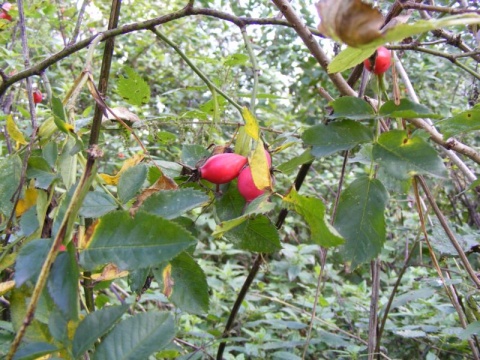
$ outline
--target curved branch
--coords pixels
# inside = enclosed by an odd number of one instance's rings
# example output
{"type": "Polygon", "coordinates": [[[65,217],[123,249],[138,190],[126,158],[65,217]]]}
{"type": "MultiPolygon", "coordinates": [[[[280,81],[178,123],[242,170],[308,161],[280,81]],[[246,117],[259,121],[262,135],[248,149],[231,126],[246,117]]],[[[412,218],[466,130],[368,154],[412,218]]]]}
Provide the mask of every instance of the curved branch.
{"type": "Polygon", "coordinates": [[[292,7],[288,0],[272,0],[274,4],[278,7],[285,17],[292,25],[294,29],[310,51],[317,61],[328,74],[331,80],[342,95],[357,96],[357,94],[342,77],[340,73],[329,74],[327,69],[330,62],[330,60],[313,36],[313,34],[296,13],[292,7]]]}
{"type": "MultiPolygon", "coordinates": [[[[274,25],[290,27],[295,26],[284,20],[272,18],[258,18],[238,17],[225,12],[215,10],[206,8],[193,8],[188,5],[181,10],[149,20],[141,22],[129,24],[101,33],[104,41],[117,36],[143,30],[149,30],[158,25],[164,24],[184,17],[202,15],[216,18],[228,21],[240,27],[251,25],[274,25]]],[[[99,34],[97,34],[88,38],[66,47],[57,53],[33,66],[12,76],[6,76],[2,71],[0,74],[2,81],[0,85],[0,97],[5,93],[8,88],[17,82],[29,77],[36,75],[40,75],[45,69],[67,57],[89,46],[99,34]]],[[[310,33],[320,37],[321,35],[316,29],[308,29],[310,33]]]]}

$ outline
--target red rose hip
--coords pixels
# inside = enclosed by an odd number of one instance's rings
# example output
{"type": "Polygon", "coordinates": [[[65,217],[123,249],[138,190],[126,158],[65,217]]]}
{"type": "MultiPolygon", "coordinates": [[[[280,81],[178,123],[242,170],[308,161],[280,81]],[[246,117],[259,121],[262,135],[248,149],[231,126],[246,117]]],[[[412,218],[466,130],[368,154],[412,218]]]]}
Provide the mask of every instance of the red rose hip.
{"type": "Polygon", "coordinates": [[[43,95],[40,90],[35,90],[33,93],[33,99],[35,104],[37,104],[41,102],[42,102],[43,98],[43,95]]]}
{"type": "Polygon", "coordinates": [[[248,166],[241,171],[238,177],[238,181],[237,185],[240,193],[244,198],[247,202],[251,202],[256,198],[264,194],[266,190],[261,190],[257,188],[253,180],[252,172],[250,167],[248,166]]]}
{"type": "Polygon", "coordinates": [[[364,61],[364,65],[368,71],[370,71],[378,75],[385,73],[389,68],[391,64],[391,55],[390,51],[386,48],[382,46],[376,50],[376,56],[374,65],[372,70],[371,62],[369,58],[364,61]]]}
{"type": "Polygon", "coordinates": [[[201,178],[215,184],[224,184],[231,181],[237,177],[242,169],[248,162],[247,158],[238,154],[232,153],[224,153],[220,154],[214,155],[207,159],[205,163],[198,169],[200,177],[201,178]]]}

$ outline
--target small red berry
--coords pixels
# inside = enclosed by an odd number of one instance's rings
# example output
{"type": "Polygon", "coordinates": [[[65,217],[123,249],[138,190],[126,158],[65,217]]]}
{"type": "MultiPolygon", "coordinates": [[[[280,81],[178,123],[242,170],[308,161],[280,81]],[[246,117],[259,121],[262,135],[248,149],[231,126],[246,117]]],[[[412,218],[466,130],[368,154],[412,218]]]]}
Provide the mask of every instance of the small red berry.
{"type": "Polygon", "coordinates": [[[214,155],[207,159],[205,163],[200,167],[198,169],[201,178],[215,184],[224,184],[229,182],[236,178],[242,169],[248,162],[247,158],[238,154],[232,153],[224,153],[220,154],[214,155]]]}
{"type": "Polygon", "coordinates": [[[41,102],[42,102],[43,98],[43,95],[40,90],[35,90],[33,93],[33,99],[35,104],[37,104],[41,102]]]}
{"type": "Polygon", "coordinates": [[[244,199],[248,202],[250,202],[256,198],[264,194],[266,192],[257,188],[253,180],[252,172],[250,167],[248,166],[241,171],[238,177],[238,181],[237,186],[240,193],[244,199]]]}
{"type": "Polygon", "coordinates": [[[391,65],[391,55],[390,51],[386,48],[382,46],[377,49],[376,52],[375,62],[372,70],[370,59],[366,59],[364,62],[364,65],[368,71],[370,71],[378,75],[385,73],[391,65]]]}
{"type": "Polygon", "coordinates": [[[4,19],[8,21],[12,21],[12,19],[11,15],[7,14],[9,13],[5,11],[0,9],[0,19],[4,19]]]}

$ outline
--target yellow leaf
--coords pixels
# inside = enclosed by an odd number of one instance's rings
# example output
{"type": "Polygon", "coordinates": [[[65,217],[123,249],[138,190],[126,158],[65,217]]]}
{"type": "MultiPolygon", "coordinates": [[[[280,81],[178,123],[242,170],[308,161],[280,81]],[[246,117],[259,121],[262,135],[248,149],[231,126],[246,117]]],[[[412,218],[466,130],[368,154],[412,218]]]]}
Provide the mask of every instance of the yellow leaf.
{"type": "Polygon", "coordinates": [[[105,181],[106,184],[111,185],[117,185],[120,176],[120,172],[115,175],[101,174],[98,175],[105,181]]]}
{"type": "Polygon", "coordinates": [[[247,107],[243,107],[242,110],[242,115],[244,119],[245,123],[245,129],[247,134],[255,140],[259,140],[259,127],[256,119],[254,116],[247,107]]]}
{"type": "Polygon", "coordinates": [[[26,189],[24,198],[23,198],[19,200],[15,209],[15,213],[17,217],[21,216],[22,215],[29,209],[36,204],[38,195],[37,189],[33,187],[26,189]]]}
{"type": "Polygon", "coordinates": [[[171,269],[171,264],[168,264],[163,271],[162,275],[163,279],[163,285],[164,283],[163,289],[163,293],[167,298],[171,296],[173,292],[173,289],[174,281],[171,275],[172,267],[171,269]]]}
{"type": "Polygon", "coordinates": [[[123,277],[128,276],[129,272],[127,271],[119,271],[119,270],[116,265],[112,264],[107,264],[109,265],[106,265],[101,274],[94,274],[90,277],[95,281],[107,281],[112,280],[123,277]]]}
{"type": "Polygon", "coordinates": [[[16,141],[18,147],[21,145],[25,145],[29,143],[25,140],[23,133],[19,130],[19,129],[13,119],[13,117],[10,113],[7,117],[6,122],[7,131],[9,135],[12,139],[16,141]]]}
{"type": "Polygon", "coordinates": [[[269,166],[266,155],[266,154],[262,140],[258,141],[250,159],[249,160],[249,164],[252,170],[252,177],[256,187],[260,190],[271,190],[272,186],[269,166]]]}
{"type": "Polygon", "coordinates": [[[13,280],[9,281],[8,281],[1,283],[0,284],[0,296],[2,296],[15,287],[15,281],[13,280]]]}
{"type": "Polygon", "coordinates": [[[140,154],[135,154],[132,158],[128,159],[123,163],[122,167],[118,173],[116,175],[100,174],[98,175],[109,185],[117,185],[120,177],[122,173],[123,172],[127,169],[136,165],[142,161],[144,157],[144,155],[140,154]]]}

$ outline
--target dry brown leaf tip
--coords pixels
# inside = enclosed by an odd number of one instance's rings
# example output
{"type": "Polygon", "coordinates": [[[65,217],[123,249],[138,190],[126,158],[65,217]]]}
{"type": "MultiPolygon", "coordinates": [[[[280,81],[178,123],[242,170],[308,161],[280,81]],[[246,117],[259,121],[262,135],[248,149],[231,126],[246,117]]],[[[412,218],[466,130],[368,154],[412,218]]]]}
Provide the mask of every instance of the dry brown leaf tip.
{"type": "Polygon", "coordinates": [[[364,3],[360,0],[320,0],[315,4],[321,21],[317,28],[322,34],[335,40],[339,40],[352,47],[356,47],[367,44],[383,35],[380,30],[384,22],[384,18],[380,11],[369,4],[364,3]]]}

